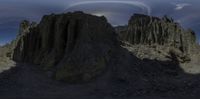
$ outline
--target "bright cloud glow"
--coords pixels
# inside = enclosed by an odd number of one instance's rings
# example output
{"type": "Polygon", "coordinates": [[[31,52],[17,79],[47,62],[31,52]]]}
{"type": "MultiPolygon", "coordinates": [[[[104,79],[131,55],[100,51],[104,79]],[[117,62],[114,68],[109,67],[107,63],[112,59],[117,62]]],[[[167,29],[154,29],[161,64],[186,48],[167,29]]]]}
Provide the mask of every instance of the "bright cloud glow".
{"type": "Polygon", "coordinates": [[[176,4],[176,6],[175,10],[182,10],[184,7],[191,6],[191,4],[185,3],[179,3],[181,4],[176,4]]]}

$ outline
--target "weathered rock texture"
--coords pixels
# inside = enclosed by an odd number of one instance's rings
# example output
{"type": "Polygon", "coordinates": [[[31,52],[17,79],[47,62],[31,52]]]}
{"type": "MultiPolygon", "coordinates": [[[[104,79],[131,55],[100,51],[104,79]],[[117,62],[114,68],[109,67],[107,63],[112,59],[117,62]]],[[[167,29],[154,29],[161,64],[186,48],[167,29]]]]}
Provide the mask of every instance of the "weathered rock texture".
{"type": "Polygon", "coordinates": [[[13,57],[14,60],[24,62],[28,62],[41,65],[44,69],[48,71],[52,74],[59,80],[63,80],[69,82],[84,81],[88,81],[94,78],[98,75],[103,72],[106,67],[107,69],[107,62],[109,62],[110,57],[109,57],[117,42],[114,30],[104,17],[99,17],[86,14],[79,12],[70,13],[57,15],[52,14],[44,16],[41,21],[38,25],[32,24],[26,21],[22,22],[20,26],[20,38],[17,42],[17,46],[14,50],[13,57]]]}
{"type": "Polygon", "coordinates": [[[156,17],[146,16],[148,15],[134,14],[129,21],[128,27],[126,32],[123,31],[123,35],[121,35],[121,37],[122,39],[127,41],[132,44],[152,45],[157,45],[168,46],[172,47],[177,48],[186,54],[190,53],[196,43],[196,37],[194,32],[190,30],[184,30],[179,24],[174,22],[173,19],[167,18],[166,16],[161,19],[156,17]]]}
{"type": "Polygon", "coordinates": [[[141,59],[147,58],[150,59],[155,59],[163,61],[167,61],[172,52],[177,57],[179,62],[183,63],[188,62],[190,62],[192,57],[195,55],[197,55],[198,51],[198,45],[196,41],[196,37],[194,32],[190,29],[186,30],[182,28],[179,24],[174,22],[173,19],[169,18],[166,16],[162,17],[164,18],[153,17],[145,15],[139,14],[134,14],[129,21],[129,22],[128,26],[124,26],[116,27],[115,29],[121,40],[126,42],[124,48],[126,48],[133,53],[133,54],[141,59]]]}

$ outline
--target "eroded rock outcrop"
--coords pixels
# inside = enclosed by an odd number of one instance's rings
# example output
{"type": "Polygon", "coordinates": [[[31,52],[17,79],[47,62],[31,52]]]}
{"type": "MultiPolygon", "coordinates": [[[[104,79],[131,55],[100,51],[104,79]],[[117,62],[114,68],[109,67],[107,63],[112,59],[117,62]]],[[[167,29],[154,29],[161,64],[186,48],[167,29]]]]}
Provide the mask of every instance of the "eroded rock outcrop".
{"type": "Polygon", "coordinates": [[[134,14],[129,21],[128,29],[127,30],[124,34],[122,38],[132,44],[140,44],[151,45],[155,44],[159,45],[170,46],[180,49],[182,52],[186,53],[190,52],[192,48],[196,43],[196,38],[195,33],[191,30],[185,30],[177,23],[173,22],[173,20],[169,18],[166,17],[166,16],[161,19],[156,17],[146,16],[148,15],[134,14]]]}
{"type": "Polygon", "coordinates": [[[20,26],[20,32],[21,38],[17,41],[17,45],[14,50],[13,59],[17,61],[25,62],[29,62],[40,65],[46,70],[50,72],[55,78],[59,80],[63,80],[69,82],[84,81],[88,81],[94,78],[98,75],[103,72],[106,67],[107,69],[107,62],[109,62],[110,56],[117,43],[116,36],[114,30],[104,17],[99,17],[86,14],[79,12],[75,12],[73,13],[69,13],[57,15],[51,14],[53,15],[47,15],[43,17],[41,21],[37,26],[33,25],[26,21],[22,22],[20,26]]]}
{"type": "Polygon", "coordinates": [[[150,58],[154,57],[153,60],[154,59],[161,59],[160,54],[161,56],[164,52],[163,57],[169,56],[172,51],[178,57],[180,62],[187,62],[191,60],[190,57],[195,51],[197,47],[196,38],[195,33],[191,30],[186,30],[182,28],[179,24],[174,22],[173,19],[169,18],[165,16],[163,18],[153,17],[145,15],[139,14],[134,14],[129,21],[129,23],[127,27],[122,29],[116,29],[120,37],[123,41],[126,41],[131,44],[136,46],[131,48],[131,51],[135,53],[136,56],[139,55],[139,57],[146,58],[150,58]],[[147,52],[146,56],[142,55],[147,52]],[[150,54],[151,51],[155,51],[151,53],[150,54]],[[157,56],[159,57],[155,57],[153,56],[157,56]]]}

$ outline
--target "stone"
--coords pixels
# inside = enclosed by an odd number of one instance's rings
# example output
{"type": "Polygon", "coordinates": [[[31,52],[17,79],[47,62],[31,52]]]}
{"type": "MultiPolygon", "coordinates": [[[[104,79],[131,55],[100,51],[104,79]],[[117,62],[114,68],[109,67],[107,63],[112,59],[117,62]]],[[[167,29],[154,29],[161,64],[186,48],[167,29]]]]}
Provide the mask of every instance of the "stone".
{"type": "Polygon", "coordinates": [[[13,59],[17,61],[28,62],[41,65],[44,70],[50,71],[54,72],[55,79],[64,81],[69,82],[89,81],[93,79],[104,71],[107,66],[107,62],[109,62],[110,54],[118,43],[114,29],[107,21],[105,17],[99,17],[86,14],[82,12],[73,12],[75,13],[68,12],[70,13],[54,15],[54,14],[44,16],[41,21],[38,25],[31,25],[30,22],[23,21],[20,26],[20,38],[17,42],[17,46],[14,50],[13,59]]]}
{"type": "Polygon", "coordinates": [[[116,27],[116,31],[119,36],[120,39],[124,42],[131,43],[129,44],[133,45],[125,48],[129,48],[134,54],[140,58],[147,58],[151,59],[168,60],[164,58],[169,55],[170,50],[173,49],[177,51],[179,53],[177,57],[180,62],[182,63],[189,62],[191,57],[194,53],[197,48],[198,45],[196,39],[195,32],[190,29],[187,30],[183,28],[177,23],[175,23],[173,19],[166,16],[162,18],[154,17],[146,15],[140,14],[134,14],[130,19],[128,25],[129,26],[122,26],[116,27]]]}
{"type": "Polygon", "coordinates": [[[195,33],[191,30],[186,30],[182,28],[179,24],[174,22],[173,19],[169,18],[166,16],[165,16],[162,18],[154,17],[140,14],[137,14],[133,15],[129,21],[129,23],[126,32],[123,33],[122,39],[132,44],[137,44],[152,45],[154,44],[167,46],[174,47],[180,50],[184,53],[189,54],[191,50],[190,50],[195,44],[196,46],[196,38],[195,33]]]}

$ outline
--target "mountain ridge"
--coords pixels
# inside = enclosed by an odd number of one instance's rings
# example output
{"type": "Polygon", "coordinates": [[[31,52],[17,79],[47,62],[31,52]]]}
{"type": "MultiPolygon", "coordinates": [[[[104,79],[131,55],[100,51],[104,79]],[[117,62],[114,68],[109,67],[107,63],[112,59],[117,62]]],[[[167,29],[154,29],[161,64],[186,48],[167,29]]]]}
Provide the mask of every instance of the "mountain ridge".
{"type": "MultiPolygon", "coordinates": [[[[116,27],[116,31],[118,34],[121,40],[131,44],[133,45],[132,50],[135,54],[137,57],[138,55],[137,54],[143,53],[147,53],[149,52],[144,50],[153,50],[153,49],[148,47],[155,47],[154,50],[158,50],[158,52],[169,53],[173,52],[175,54],[179,57],[179,61],[184,62],[190,61],[194,54],[198,53],[198,45],[196,39],[196,37],[194,31],[190,30],[191,29],[186,30],[179,25],[179,24],[174,22],[172,18],[167,18],[169,17],[165,16],[162,18],[154,17],[146,15],[140,14],[134,14],[130,19],[128,25],[120,28],[121,27],[116,27]],[[143,45],[143,49],[141,49],[141,52],[138,51],[140,46],[142,47],[143,45]],[[136,48],[133,47],[136,46],[136,48]]],[[[155,52],[149,53],[155,56],[159,56],[160,53],[158,53],[154,51],[155,52]]],[[[144,56],[139,56],[142,58],[152,58],[151,55],[147,56],[142,55],[144,56]]],[[[164,54],[163,58],[166,57],[164,54]]]]}

